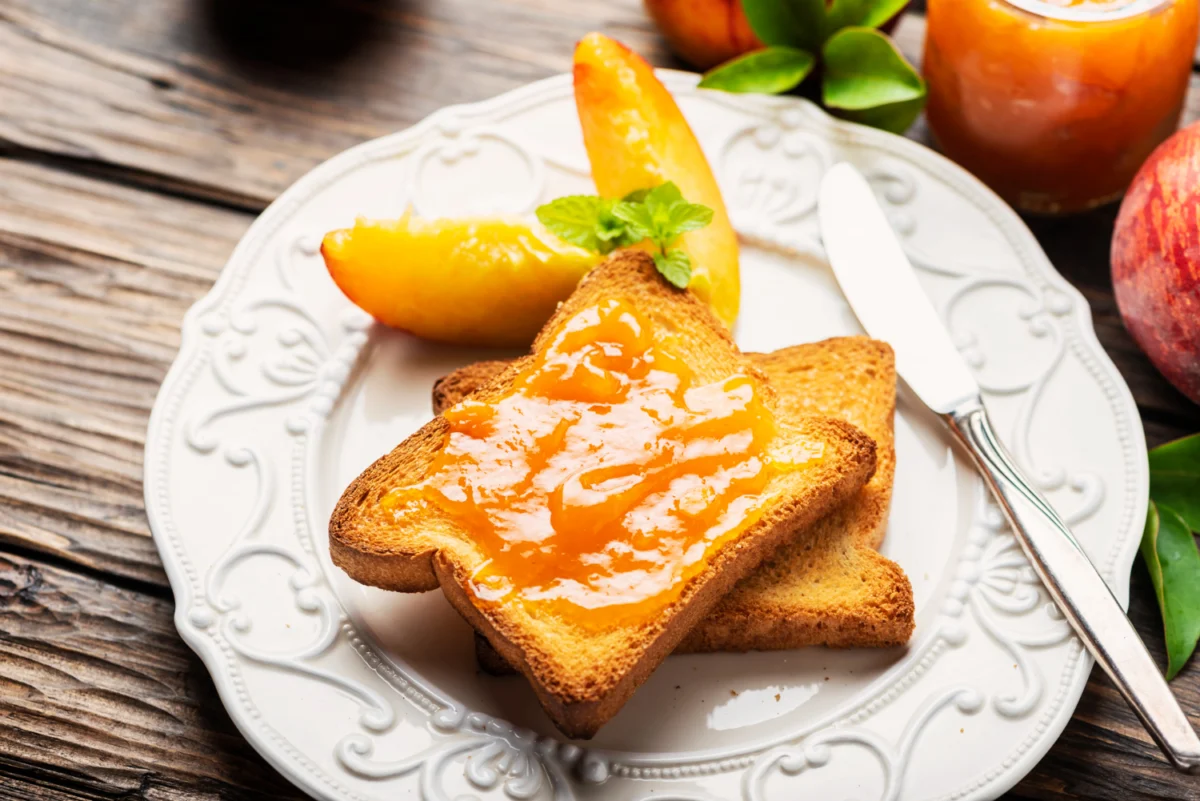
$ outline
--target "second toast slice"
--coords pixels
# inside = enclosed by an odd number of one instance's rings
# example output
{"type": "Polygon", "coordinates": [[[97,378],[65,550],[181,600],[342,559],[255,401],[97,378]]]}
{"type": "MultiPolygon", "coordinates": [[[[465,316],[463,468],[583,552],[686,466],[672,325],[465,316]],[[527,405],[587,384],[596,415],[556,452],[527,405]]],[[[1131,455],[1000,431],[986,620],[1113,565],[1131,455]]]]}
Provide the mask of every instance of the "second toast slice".
{"type": "MultiPolygon", "coordinates": [[[[779,423],[778,443],[781,448],[815,448],[821,455],[800,468],[778,472],[755,496],[760,506],[744,527],[714,541],[661,608],[641,619],[621,620],[599,629],[558,614],[553,607],[486,601],[474,580],[491,562],[472,528],[437,506],[397,512],[384,499],[425,481],[449,439],[450,425],[444,416],[436,418],[366,470],[343,494],[330,521],[330,548],[334,562],[359,582],[393,590],[415,592],[441,587],[449,601],[499,653],[527,677],[550,718],[568,736],[588,738],[623,705],[636,688],[723,595],[796,532],[807,527],[861,488],[876,467],[874,441],[843,421],[817,416],[802,416],[780,406],[763,374],[735,348],[728,332],[699,299],[666,285],[645,253],[620,253],[588,275],[535,341],[534,356],[520,359],[473,394],[472,403],[487,406],[509,396],[532,363],[571,320],[602,303],[620,302],[636,309],[649,323],[649,336],[667,338],[680,350],[698,381],[710,385],[741,376],[758,386],[764,404],[779,423]]],[[[546,567],[530,563],[530,571],[546,567]]]]}

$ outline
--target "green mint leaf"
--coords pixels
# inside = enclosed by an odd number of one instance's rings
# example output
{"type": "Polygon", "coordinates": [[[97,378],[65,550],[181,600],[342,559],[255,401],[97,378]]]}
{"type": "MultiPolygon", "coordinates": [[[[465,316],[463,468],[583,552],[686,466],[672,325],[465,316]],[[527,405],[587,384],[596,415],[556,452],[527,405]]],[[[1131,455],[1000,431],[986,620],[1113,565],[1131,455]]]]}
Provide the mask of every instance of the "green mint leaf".
{"type": "Polygon", "coordinates": [[[644,196],[643,203],[651,209],[652,213],[657,209],[666,208],[675,203],[683,201],[682,193],[674,182],[668,181],[652,189],[644,196]]]}
{"type": "Polygon", "coordinates": [[[641,203],[627,200],[616,202],[612,208],[612,214],[626,225],[630,244],[648,239],[664,251],[681,234],[701,228],[709,224],[713,214],[712,210],[700,204],[690,204],[683,199],[680,189],[672,182],[667,182],[646,192],[641,203]]]}
{"type": "Polygon", "coordinates": [[[690,282],[692,270],[690,259],[685,251],[679,249],[673,249],[665,253],[653,253],[653,259],[657,269],[669,283],[680,289],[686,289],[690,282]]]}
{"type": "Polygon", "coordinates": [[[625,223],[635,242],[645,239],[655,239],[657,233],[654,220],[649,209],[645,203],[639,203],[622,201],[616,203],[613,208],[613,215],[625,223]]]}
{"type": "Polygon", "coordinates": [[[677,185],[672,182],[667,182],[650,191],[645,197],[644,204],[649,213],[652,224],[651,240],[664,252],[679,234],[672,227],[672,220],[675,207],[688,205],[677,185]]]}
{"type": "Polygon", "coordinates": [[[764,44],[770,46],[788,46],[814,51],[820,47],[824,37],[824,23],[826,12],[826,0],[741,0],[742,8],[753,31],[764,44]]]}
{"type": "Polygon", "coordinates": [[[1193,535],[1184,519],[1172,509],[1151,502],[1140,547],[1140,551],[1150,573],[1162,615],[1168,656],[1167,680],[1174,678],[1190,658],[1200,637],[1200,555],[1193,535]]]}
{"type": "Polygon", "coordinates": [[[777,94],[789,91],[799,85],[811,71],[815,61],[814,57],[806,51],[786,46],[775,46],[753,52],[732,60],[707,73],[699,83],[699,87],[738,93],[752,93],[777,94]]]}
{"type": "Polygon", "coordinates": [[[538,207],[536,213],[538,220],[552,233],[566,241],[591,251],[604,255],[619,247],[623,247],[638,241],[645,237],[634,237],[624,222],[612,213],[617,202],[595,196],[576,195],[560,198],[538,207]]]}
{"type": "Polygon", "coordinates": [[[681,234],[705,227],[713,220],[713,210],[705,205],[688,203],[674,183],[666,183],[647,196],[646,202],[656,223],[659,237],[663,240],[661,245],[664,249],[681,234]]]}
{"type": "Polygon", "coordinates": [[[679,235],[706,227],[713,220],[713,209],[700,204],[692,204],[681,201],[670,206],[666,227],[666,232],[673,239],[679,235]]]}
{"type": "Polygon", "coordinates": [[[629,229],[626,223],[613,213],[617,202],[610,199],[602,199],[596,233],[600,254],[606,254],[617,248],[633,244],[640,240],[629,229]]]}
{"type": "Polygon", "coordinates": [[[552,233],[566,241],[591,251],[600,251],[597,235],[604,204],[602,199],[595,196],[576,195],[559,198],[536,208],[537,219],[552,233]]]}
{"type": "Polygon", "coordinates": [[[645,188],[632,191],[622,198],[623,202],[640,203],[644,202],[646,196],[650,190],[649,188],[645,188]]]}
{"type": "Polygon", "coordinates": [[[877,28],[897,16],[908,4],[909,0],[865,0],[865,12],[860,20],[855,24],[869,28],[877,28]]]}
{"type": "Polygon", "coordinates": [[[925,83],[884,34],[869,28],[851,27],[839,31],[826,42],[822,51],[824,68],[822,93],[825,106],[847,119],[901,134],[915,119],[923,106],[925,95],[925,83]]]}
{"type": "MultiPolygon", "coordinates": [[[[1191,530],[1200,532],[1200,433],[1159,446],[1149,452],[1150,484],[1150,496],[1159,505],[1169,507],[1180,515],[1191,530]]],[[[1195,579],[1200,583],[1200,573],[1195,579]]]]}
{"type": "Polygon", "coordinates": [[[627,226],[620,220],[608,213],[600,218],[595,234],[598,240],[602,243],[609,243],[617,241],[624,237],[627,231],[627,226]]]}

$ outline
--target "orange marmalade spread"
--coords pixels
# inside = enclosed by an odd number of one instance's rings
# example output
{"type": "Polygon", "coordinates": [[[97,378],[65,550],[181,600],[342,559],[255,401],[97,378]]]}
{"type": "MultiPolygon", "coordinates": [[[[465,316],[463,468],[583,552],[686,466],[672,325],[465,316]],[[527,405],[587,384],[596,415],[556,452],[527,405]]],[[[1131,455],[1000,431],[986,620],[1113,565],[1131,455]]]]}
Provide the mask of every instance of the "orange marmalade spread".
{"type": "Polygon", "coordinates": [[[740,372],[713,383],[700,383],[681,344],[668,334],[656,334],[649,320],[625,301],[609,300],[575,313],[554,332],[551,341],[515,379],[508,395],[486,403],[468,398],[444,413],[450,434],[425,481],[393,491],[383,501],[398,517],[409,502],[433,504],[469,533],[486,557],[468,588],[484,603],[521,603],[589,627],[601,627],[656,613],[678,596],[685,581],[701,571],[712,551],[756,520],[764,503],[760,495],[775,472],[819,456],[819,446],[772,454],[777,424],[757,379],[740,372]]]}

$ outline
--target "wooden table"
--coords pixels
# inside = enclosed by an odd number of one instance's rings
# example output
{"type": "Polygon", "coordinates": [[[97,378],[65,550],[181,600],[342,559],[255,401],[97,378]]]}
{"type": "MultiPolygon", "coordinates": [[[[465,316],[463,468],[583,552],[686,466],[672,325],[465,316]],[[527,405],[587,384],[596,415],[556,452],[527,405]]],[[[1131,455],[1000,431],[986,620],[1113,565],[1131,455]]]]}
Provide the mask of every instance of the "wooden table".
{"type": "MultiPolygon", "coordinates": [[[[481,99],[568,68],[574,40],[593,28],[622,39],[658,64],[676,66],[634,0],[111,0],[0,0],[0,799],[299,799],[301,794],[265,764],[233,728],[203,667],[174,631],[171,594],[149,533],[143,507],[141,467],[146,423],[155,393],[177,349],[181,316],[211,285],[234,245],[258,212],[291,182],[326,157],[365,139],[406,127],[445,104],[481,99]]],[[[1011,798],[1200,798],[1200,783],[1172,772],[1107,680],[1096,672],[1063,738],[1011,798]]],[[[1151,445],[1200,429],[1200,412],[1161,379],[1123,330],[1109,286],[1108,252],[1114,209],[1081,217],[1030,223],[1051,259],[1090,301],[1099,337],[1134,391],[1151,445]]],[[[1160,662],[1164,661],[1159,618],[1147,576],[1140,566],[1133,575],[1131,615],[1160,662]]],[[[1200,666],[1192,666],[1173,685],[1194,720],[1200,721],[1200,666]]],[[[904,50],[918,57],[924,20],[911,12],[897,32],[904,50]]],[[[1193,74],[1188,119],[1200,117],[1200,75],[1193,74]]]]}

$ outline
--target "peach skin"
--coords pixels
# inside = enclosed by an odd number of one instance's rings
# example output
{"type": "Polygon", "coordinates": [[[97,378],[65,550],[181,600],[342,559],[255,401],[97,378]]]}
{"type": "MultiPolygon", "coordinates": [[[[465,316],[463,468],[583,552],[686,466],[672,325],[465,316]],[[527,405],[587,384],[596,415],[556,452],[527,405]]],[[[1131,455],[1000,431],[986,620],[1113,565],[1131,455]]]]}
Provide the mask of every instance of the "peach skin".
{"type": "Polygon", "coordinates": [[[706,70],[745,53],[764,46],[754,33],[743,11],[740,0],[645,0],[646,10],[674,52],[697,70],[706,70]]]}

